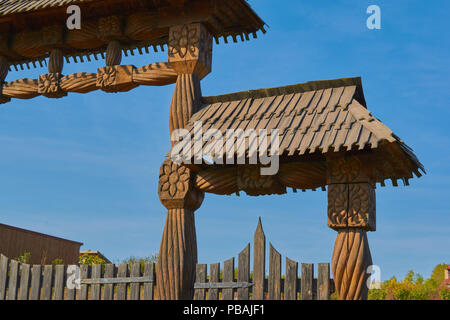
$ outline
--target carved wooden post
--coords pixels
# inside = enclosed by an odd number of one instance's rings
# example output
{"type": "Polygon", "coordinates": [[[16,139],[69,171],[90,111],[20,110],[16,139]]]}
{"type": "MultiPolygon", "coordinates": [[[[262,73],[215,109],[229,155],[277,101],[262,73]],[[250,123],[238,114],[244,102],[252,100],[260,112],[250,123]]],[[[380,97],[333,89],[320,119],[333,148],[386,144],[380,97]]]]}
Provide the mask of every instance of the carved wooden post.
{"type": "MultiPolygon", "coordinates": [[[[194,211],[200,207],[204,197],[204,193],[194,187],[195,176],[192,171],[167,159],[163,164],[160,171],[159,189],[159,197],[164,206],[168,209],[165,227],[163,233],[157,267],[157,283],[159,299],[166,300],[193,299],[195,272],[197,260],[197,249],[194,211]]],[[[185,126],[191,117],[201,107],[201,93],[200,80],[211,71],[212,37],[201,24],[191,24],[172,27],[169,32],[169,64],[178,74],[175,90],[170,109],[170,133],[185,126]]]]}
{"type": "Polygon", "coordinates": [[[332,258],[332,270],[337,293],[339,298],[343,300],[350,300],[367,299],[368,289],[366,282],[370,275],[366,273],[368,266],[373,265],[366,232],[376,230],[376,219],[375,188],[368,177],[361,158],[357,156],[341,155],[327,157],[328,208],[328,226],[338,232],[332,258]]]}
{"type": "Polygon", "coordinates": [[[55,48],[50,51],[48,66],[48,73],[39,76],[38,83],[38,93],[49,98],[60,98],[67,95],[67,93],[61,90],[60,84],[60,80],[62,76],[63,64],[64,63],[63,58],[64,58],[62,50],[58,48],[55,48]]]}

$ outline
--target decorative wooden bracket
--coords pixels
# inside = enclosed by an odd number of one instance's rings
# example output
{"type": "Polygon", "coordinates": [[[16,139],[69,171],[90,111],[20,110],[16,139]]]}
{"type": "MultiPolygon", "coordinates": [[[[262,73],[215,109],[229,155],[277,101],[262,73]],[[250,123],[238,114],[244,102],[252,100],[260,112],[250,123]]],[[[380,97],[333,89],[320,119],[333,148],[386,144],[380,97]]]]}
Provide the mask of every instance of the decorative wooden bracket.
{"type": "Polygon", "coordinates": [[[372,262],[366,231],[376,231],[376,220],[375,189],[373,184],[366,172],[369,169],[364,167],[363,158],[352,155],[339,154],[335,156],[327,156],[328,209],[328,226],[338,232],[332,258],[332,268],[337,291],[340,299],[344,300],[367,299],[368,292],[367,281],[369,277],[367,269],[372,262]]]}

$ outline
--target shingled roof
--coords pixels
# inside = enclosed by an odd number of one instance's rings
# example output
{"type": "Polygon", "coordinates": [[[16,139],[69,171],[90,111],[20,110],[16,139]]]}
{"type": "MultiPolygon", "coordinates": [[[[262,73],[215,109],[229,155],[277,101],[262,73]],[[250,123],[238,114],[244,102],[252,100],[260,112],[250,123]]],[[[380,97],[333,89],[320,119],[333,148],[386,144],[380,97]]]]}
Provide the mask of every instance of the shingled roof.
{"type": "Polygon", "coordinates": [[[250,40],[250,36],[257,37],[257,31],[265,32],[265,23],[252,9],[246,0],[80,0],[0,0],[0,56],[5,56],[13,66],[19,66],[40,63],[48,56],[48,50],[54,45],[63,49],[66,57],[81,57],[104,54],[108,40],[96,34],[99,18],[116,16],[120,18],[124,32],[116,37],[121,43],[126,56],[129,50],[132,55],[136,48],[140,55],[144,49],[147,53],[150,47],[163,50],[168,41],[169,27],[178,24],[199,22],[205,25],[218,44],[221,37],[226,44],[229,40],[234,42],[250,40]],[[81,30],[67,30],[66,21],[69,16],[65,10],[71,5],[79,5],[82,15],[81,30]]]}
{"type": "MultiPolygon", "coordinates": [[[[187,126],[193,138],[194,125],[195,121],[201,121],[203,132],[211,128],[220,130],[224,137],[227,129],[266,129],[269,136],[272,129],[279,129],[280,155],[283,161],[301,160],[313,155],[324,155],[331,152],[370,152],[378,154],[387,163],[380,163],[380,168],[390,162],[391,170],[380,170],[381,174],[378,183],[386,179],[402,179],[407,185],[407,179],[412,178],[412,174],[421,175],[418,169],[425,170],[410,148],[367,109],[360,78],[348,78],[333,80],[311,82],[283,87],[257,90],[204,98],[205,103],[201,110],[193,115],[187,126]]],[[[212,140],[203,143],[203,150],[214,150],[214,144],[221,140],[212,140]]],[[[248,137],[246,137],[246,153],[248,157],[248,137]]],[[[226,139],[223,139],[223,150],[225,150],[226,139]]]]}

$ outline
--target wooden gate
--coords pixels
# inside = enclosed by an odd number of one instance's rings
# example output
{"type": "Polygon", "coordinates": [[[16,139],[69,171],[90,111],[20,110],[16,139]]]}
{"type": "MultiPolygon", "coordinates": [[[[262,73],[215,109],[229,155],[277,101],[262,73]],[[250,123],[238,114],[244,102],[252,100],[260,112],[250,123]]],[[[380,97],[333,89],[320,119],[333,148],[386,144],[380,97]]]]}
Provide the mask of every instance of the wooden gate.
{"type": "Polygon", "coordinates": [[[281,255],[270,243],[269,254],[269,273],[267,279],[265,274],[266,256],[266,240],[260,219],[254,236],[253,273],[250,272],[250,243],[238,256],[238,269],[235,273],[235,259],[232,258],[224,262],[222,271],[219,263],[209,265],[209,277],[207,273],[208,266],[204,264],[196,264],[196,276],[194,300],[270,300],[329,300],[331,295],[334,291],[334,282],[330,277],[330,263],[318,263],[318,277],[314,279],[314,265],[309,263],[301,263],[301,278],[298,277],[298,263],[286,257],[286,264],[285,276],[281,275],[281,255]]]}

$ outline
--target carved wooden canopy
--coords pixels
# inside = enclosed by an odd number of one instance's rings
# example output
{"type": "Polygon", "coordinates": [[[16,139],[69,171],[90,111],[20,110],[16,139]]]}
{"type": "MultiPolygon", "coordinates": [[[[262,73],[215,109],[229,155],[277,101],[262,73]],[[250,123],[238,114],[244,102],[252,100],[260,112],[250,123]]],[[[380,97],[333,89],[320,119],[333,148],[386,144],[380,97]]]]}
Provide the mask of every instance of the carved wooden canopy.
{"type": "MultiPolygon", "coordinates": [[[[311,82],[283,87],[255,90],[203,98],[204,106],[192,116],[185,129],[189,130],[190,139],[183,140],[194,150],[194,130],[196,122],[201,124],[203,133],[210,129],[218,129],[225,138],[227,129],[266,129],[268,145],[271,140],[270,134],[272,129],[279,129],[279,144],[280,166],[279,172],[273,176],[264,176],[259,174],[258,165],[227,165],[225,158],[222,164],[213,164],[204,161],[196,166],[193,151],[190,168],[197,171],[196,185],[203,191],[219,194],[230,194],[243,190],[250,195],[275,194],[286,193],[286,187],[303,190],[324,187],[328,184],[327,177],[327,168],[352,155],[359,155],[354,161],[348,161],[340,170],[361,168],[372,183],[380,183],[384,187],[384,180],[391,179],[396,187],[398,178],[408,185],[408,179],[413,178],[413,173],[420,177],[419,169],[424,172],[424,168],[409,147],[367,109],[360,78],[349,78],[333,80],[311,82]]],[[[222,150],[226,150],[226,139],[203,139],[203,153],[216,150],[217,144],[222,143],[222,150]]],[[[254,142],[251,136],[245,135],[245,150],[246,164],[249,163],[249,146],[254,142]]],[[[237,158],[237,147],[233,154],[237,158]]]]}
{"type": "Polygon", "coordinates": [[[52,49],[57,48],[61,49],[67,62],[71,59],[75,62],[93,58],[97,59],[97,55],[104,57],[108,44],[113,40],[119,41],[125,55],[138,53],[149,52],[149,48],[164,50],[169,40],[169,28],[175,25],[202,23],[218,44],[221,37],[228,43],[228,38],[233,42],[249,40],[251,35],[256,38],[256,31],[265,32],[264,23],[250,7],[245,0],[64,0],[0,0],[0,55],[6,58],[14,69],[42,65],[52,49]],[[67,30],[66,21],[69,16],[66,11],[67,7],[72,4],[77,5],[82,9],[81,29],[67,30]]]}

